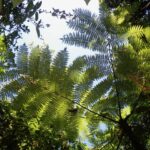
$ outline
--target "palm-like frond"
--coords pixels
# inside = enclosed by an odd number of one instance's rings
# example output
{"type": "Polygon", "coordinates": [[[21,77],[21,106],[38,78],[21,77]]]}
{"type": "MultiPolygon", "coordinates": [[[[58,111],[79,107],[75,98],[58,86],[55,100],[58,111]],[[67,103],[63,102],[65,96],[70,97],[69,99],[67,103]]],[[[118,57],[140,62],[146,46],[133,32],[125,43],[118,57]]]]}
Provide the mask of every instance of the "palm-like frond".
{"type": "MultiPolygon", "coordinates": [[[[68,58],[68,53],[66,49],[59,52],[53,60],[52,59],[48,48],[42,49],[39,47],[35,47],[31,52],[30,56],[25,61],[21,56],[19,61],[20,65],[19,67],[23,67],[23,63],[27,64],[28,71],[23,72],[19,69],[20,75],[17,70],[10,72],[10,77],[2,77],[3,80],[8,80],[9,82],[8,84],[3,86],[1,92],[1,97],[6,98],[11,97],[12,103],[12,109],[19,111],[23,111],[28,119],[29,123],[32,123],[32,120],[36,118],[40,123],[42,125],[46,127],[55,129],[60,131],[57,132],[64,132],[67,139],[73,140],[78,137],[79,128],[82,118],[80,111],[76,105],[77,101],[76,94],[78,89],[79,94],[78,97],[83,94],[79,92],[84,92],[92,86],[94,80],[99,78],[99,71],[97,67],[90,68],[85,66],[85,61],[84,57],[77,58],[71,65],[67,66],[68,58]],[[75,87],[82,87],[83,91],[79,88],[75,87]],[[43,76],[44,73],[48,73],[47,74],[43,76]]],[[[18,53],[23,55],[25,53],[18,53]]]]}
{"type": "Polygon", "coordinates": [[[0,73],[3,72],[4,72],[4,65],[6,57],[6,45],[4,44],[4,40],[2,36],[0,36],[0,73]]]}
{"type": "Polygon", "coordinates": [[[1,72],[0,75],[0,82],[9,82],[9,81],[19,77],[19,74],[17,70],[15,69],[10,69],[8,70],[8,69],[4,71],[6,72],[1,72]]]}
{"type": "Polygon", "coordinates": [[[103,38],[106,37],[108,37],[108,33],[106,32],[105,28],[102,24],[99,17],[94,14],[93,15],[90,11],[79,9],[78,9],[74,11],[76,17],[74,20],[70,20],[68,23],[68,26],[76,31],[76,32],[66,35],[61,39],[66,43],[72,45],[83,46],[81,47],[87,48],[98,51],[105,52],[106,50],[107,41],[103,38]],[[101,47],[100,45],[101,43],[101,47]]]}
{"type": "MultiPolygon", "coordinates": [[[[86,60],[87,64],[91,67],[92,66],[99,66],[101,73],[102,71],[105,75],[110,73],[111,72],[109,58],[110,60],[112,56],[109,53],[110,50],[112,50],[112,47],[117,46],[121,43],[120,39],[119,41],[116,35],[110,34],[108,33],[106,28],[104,25],[104,14],[99,16],[93,14],[89,11],[81,9],[77,9],[74,11],[75,17],[76,15],[75,19],[71,20],[68,22],[68,26],[76,32],[73,32],[63,36],[62,41],[70,45],[81,46],[81,47],[90,49],[98,52],[98,54],[91,56],[87,57],[86,60]]],[[[103,13],[102,11],[101,14],[103,13]]]]}
{"type": "Polygon", "coordinates": [[[95,66],[99,67],[99,70],[105,75],[107,75],[111,73],[111,67],[109,61],[110,57],[107,55],[102,55],[96,54],[92,56],[86,56],[85,59],[89,66],[90,67],[95,66]]]}
{"type": "Polygon", "coordinates": [[[97,103],[95,102],[98,101],[102,96],[106,96],[105,95],[110,89],[112,85],[112,79],[106,79],[108,78],[104,79],[102,80],[104,81],[102,81],[94,87],[93,86],[93,90],[92,88],[91,90],[83,102],[85,104],[90,106],[91,104],[91,106],[95,104],[93,103],[97,103]]]}
{"type": "Polygon", "coordinates": [[[61,69],[66,68],[68,61],[68,53],[66,49],[65,47],[65,49],[59,52],[58,53],[56,57],[55,57],[53,61],[53,65],[58,67],[59,68],[63,68],[61,69]]]}
{"type": "Polygon", "coordinates": [[[11,99],[15,97],[18,93],[18,92],[27,82],[27,81],[24,77],[20,77],[14,80],[9,80],[6,84],[6,82],[3,83],[0,93],[0,97],[2,100],[5,99],[11,98],[11,99]]]}
{"type": "Polygon", "coordinates": [[[26,45],[24,44],[21,46],[20,47],[17,53],[17,68],[19,72],[20,73],[24,74],[27,73],[28,69],[27,66],[28,68],[28,49],[26,45]]]}

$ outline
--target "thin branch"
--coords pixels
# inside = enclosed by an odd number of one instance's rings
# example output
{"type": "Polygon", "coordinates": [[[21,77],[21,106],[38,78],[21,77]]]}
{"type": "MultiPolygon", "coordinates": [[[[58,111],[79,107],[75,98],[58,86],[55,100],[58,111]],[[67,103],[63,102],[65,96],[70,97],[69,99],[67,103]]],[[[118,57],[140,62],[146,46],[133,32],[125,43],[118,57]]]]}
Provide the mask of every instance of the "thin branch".
{"type": "Polygon", "coordinates": [[[77,102],[72,100],[67,97],[60,95],[60,94],[55,92],[54,94],[61,97],[66,99],[67,100],[72,102],[76,104],[82,108],[100,117],[108,120],[116,124],[119,124],[119,122],[109,117],[102,114],[100,114],[90,109],[85,106],[80,104],[77,102]]]}

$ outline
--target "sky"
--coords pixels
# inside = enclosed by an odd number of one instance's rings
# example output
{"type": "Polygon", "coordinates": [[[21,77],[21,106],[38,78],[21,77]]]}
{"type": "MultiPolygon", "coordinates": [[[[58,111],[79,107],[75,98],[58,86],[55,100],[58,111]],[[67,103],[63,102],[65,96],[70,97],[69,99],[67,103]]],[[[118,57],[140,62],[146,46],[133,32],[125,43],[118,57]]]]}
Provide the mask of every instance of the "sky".
{"type": "MultiPolygon", "coordinates": [[[[51,49],[55,51],[54,55],[55,54],[59,51],[64,49],[66,46],[69,53],[69,62],[72,62],[76,57],[84,55],[91,55],[92,53],[90,50],[84,49],[80,47],[70,46],[65,44],[61,42],[60,38],[62,38],[64,34],[65,34],[71,31],[68,27],[66,23],[66,20],[61,19],[61,20],[55,17],[51,16],[51,14],[44,14],[40,16],[40,17],[45,24],[50,24],[50,27],[41,30],[41,34],[44,41],[38,39],[36,31],[34,26],[30,24],[29,25],[31,32],[28,34],[23,34],[23,38],[20,43],[24,43],[24,42],[28,45],[30,45],[32,43],[35,45],[41,44],[40,45],[44,44],[48,44],[50,48],[51,49]]],[[[53,8],[58,8],[56,9],[64,10],[69,13],[69,12],[72,13],[72,10],[75,9],[80,8],[87,9],[94,13],[98,14],[99,10],[98,9],[98,0],[91,0],[89,4],[87,6],[84,0],[42,0],[42,8],[50,11],[53,8]]]]}

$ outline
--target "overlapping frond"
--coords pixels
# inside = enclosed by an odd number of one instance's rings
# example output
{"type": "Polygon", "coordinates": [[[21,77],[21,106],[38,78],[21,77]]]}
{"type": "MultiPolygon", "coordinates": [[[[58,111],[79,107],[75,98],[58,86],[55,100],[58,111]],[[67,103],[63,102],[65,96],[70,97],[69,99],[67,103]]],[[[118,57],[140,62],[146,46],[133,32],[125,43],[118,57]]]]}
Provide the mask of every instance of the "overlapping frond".
{"type": "Polygon", "coordinates": [[[58,66],[56,67],[61,69],[62,67],[62,69],[67,67],[68,59],[68,53],[66,49],[65,47],[65,49],[59,52],[58,53],[56,57],[54,58],[53,63],[54,66],[58,66]]]}
{"type": "Polygon", "coordinates": [[[92,56],[86,56],[85,59],[86,61],[89,65],[89,67],[96,66],[98,67],[101,72],[105,75],[107,75],[111,73],[111,68],[109,60],[111,58],[107,55],[103,54],[96,54],[92,56]]]}
{"type": "Polygon", "coordinates": [[[15,79],[19,77],[19,74],[17,70],[15,69],[11,69],[9,70],[5,70],[5,72],[1,72],[0,75],[0,82],[9,82],[11,80],[15,79]]]}
{"type": "Polygon", "coordinates": [[[74,20],[71,20],[68,22],[68,26],[76,31],[76,32],[66,35],[62,38],[63,42],[64,42],[71,45],[81,46],[85,48],[90,48],[88,49],[104,52],[106,51],[107,40],[108,34],[106,31],[104,26],[103,26],[101,21],[99,17],[94,14],[93,14],[89,11],[81,9],[76,9],[74,12],[76,17],[74,20]]]}
{"type": "Polygon", "coordinates": [[[19,72],[20,73],[25,74],[26,73],[27,75],[28,67],[28,62],[29,64],[28,59],[28,49],[26,45],[25,44],[21,46],[20,47],[17,53],[17,69],[19,72]]]}
{"type": "MultiPolygon", "coordinates": [[[[34,119],[39,120],[40,125],[57,130],[59,129],[58,133],[59,132],[63,132],[67,139],[73,140],[73,139],[77,138],[81,121],[82,119],[81,111],[84,111],[79,109],[76,103],[80,101],[80,99],[76,99],[77,89],[79,93],[78,98],[82,96],[82,93],[86,92],[92,86],[94,81],[100,77],[99,71],[97,67],[89,67],[85,66],[86,62],[84,57],[78,58],[74,61],[71,65],[67,66],[68,58],[68,53],[66,49],[60,51],[56,57],[51,61],[51,57],[48,47],[47,49],[43,49],[39,47],[35,47],[31,52],[27,59],[21,59],[17,62],[21,62],[19,67],[23,67],[23,63],[27,64],[27,71],[23,72],[19,69],[20,74],[16,71],[17,76],[15,76],[15,71],[11,70],[13,74],[6,78],[4,79],[9,81],[8,85],[4,85],[1,91],[1,96],[11,97],[12,101],[12,108],[15,110],[24,112],[25,115],[31,125],[34,119]],[[48,73],[44,76],[41,74],[48,73]]],[[[20,55],[24,55],[24,53],[20,53],[20,55]]]]}
{"type": "Polygon", "coordinates": [[[48,46],[47,46],[43,48],[42,51],[40,58],[39,69],[39,77],[42,78],[48,78],[48,77],[50,73],[50,66],[52,62],[50,61],[52,61],[51,58],[52,60],[51,56],[52,58],[50,50],[48,46]]]}
{"type": "Polygon", "coordinates": [[[4,39],[1,35],[0,37],[0,73],[3,72],[4,72],[4,65],[6,57],[6,46],[4,42],[4,39]]]}
{"type": "Polygon", "coordinates": [[[88,94],[88,96],[87,94],[83,102],[86,106],[90,105],[89,106],[95,105],[93,104],[97,102],[95,101],[99,101],[104,95],[105,97],[105,95],[110,89],[112,85],[112,79],[106,79],[108,78],[104,79],[92,89],[91,90],[88,94]]]}

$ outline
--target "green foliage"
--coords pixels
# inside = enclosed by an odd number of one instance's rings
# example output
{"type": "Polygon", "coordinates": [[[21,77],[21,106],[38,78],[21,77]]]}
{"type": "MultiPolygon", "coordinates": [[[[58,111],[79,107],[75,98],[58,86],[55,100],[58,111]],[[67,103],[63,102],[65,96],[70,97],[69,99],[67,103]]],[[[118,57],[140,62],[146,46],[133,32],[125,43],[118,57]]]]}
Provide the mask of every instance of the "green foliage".
{"type": "Polygon", "coordinates": [[[4,39],[1,35],[0,37],[0,75],[3,71],[4,73],[4,64],[6,60],[5,61],[6,57],[6,47],[4,43],[4,39]]]}
{"type": "Polygon", "coordinates": [[[12,104],[12,109],[18,112],[23,111],[26,118],[32,125],[33,120],[38,120],[41,126],[47,127],[48,129],[51,128],[59,133],[64,133],[64,139],[69,142],[74,142],[78,135],[80,124],[82,123],[82,119],[80,115],[80,111],[76,105],[77,98],[76,95],[77,89],[80,94],[80,87],[88,89],[92,86],[92,83],[95,78],[99,78],[99,72],[96,67],[92,68],[85,68],[85,61],[83,57],[79,58],[72,63],[74,64],[67,66],[68,57],[67,54],[67,50],[65,49],[59,52],[53,60],[51,60],[51,56],[48,47],[44,48],[38,47],[34,47],[31,51],[29,58],[24,61],[24,59],[20,59],[24,53],[19,51],[19,64],[18,64],[20,68],[24,68],[24,64],[27,64],[28,71],[24,72],[20,72],[21,74],[13,81],[4,86],[1,91],[1,97],[6,99],[7,97],[11,97],[13,101],[12,104]],[[45,77],[42,75],[46,73],[45,77]],[[77,77],[75,73],[78,73],[77,77]]]}
{"type": "MultiPolygon", "coordinates": [[[[39,2],[29,1],[31,0],[27,1],[23,0],[24,1],[13,0],[15,1],[9,0],[5,0],[1,2],[1,6],[0,15],[1,17],[0,22],[0,33],[5,35],[5,41],[6,43],[9,47],[13,45],[14,47],[16,44],[16,40],[21,37],[21,32],[23,32],[27,33],[30,31],[28,27],[25,23],[25,21],[30,21],[31,23],[33,19],[34,21],[34,17],[35,13],[39,13],[39,9],[42,3],[41,1],[39,2]]],[[[39,20],[38,20],[34,22],[37,23],[37,24],[39,28],[39,20]]]]}
{"type": "Polygon", "coordinates": [[[48,72],[50,72],[49,67],[50,69],[51,59],[51,53],[48,46],[46,46],[43,50],[41,54],[40,59],[39,70],[40,78],[48,78],[50,73],[48,72]]]}
{"type": "Polygon", "coordinates": [[[98,16],[94,14],[87,10],[77,9],[74,11],[74,13],[76,17],[74,20],[70,20],[68,23],[68,26],[76,32],[73,32],[63,36],[62,41],[70,45],[80,46],[84,48],[87,48],[93,51],[97,51],[99,53],[92,56],[86,56],[86,60],[87,64],[91,67],[94,66],[98,66],[101,71],[105,75],[110,73],[111,71],[110,65],[109,62],[109,54],[110,56],[108,45],[115,46],[119,41],[115,35],[111,34],[108,33],[103,23],[105,15],[102,10],[101,12],[101,16],[98,16]]]}
{"type": "Polygon", "coordinates": [[[14,8],[19,5],[22,1],[23,0],[12,0],[13,6],[14,8]]]}
{"type": "MultiPolygon", "coordinates": [[[[93,144],[94,149],[123,149],[148,150],[150,143],[150,130],[149,126],[150,120],[149,102],[150,98],[150,67],[149,63],[150,58],[149,53],[150,30],[147,21],[147,14],[142,11],[147,9],[147,1],[130,2],[128,1],[102,1],[102,5],[103,9],[100,9],[100,17],[85,10],[79,9],[74,11],[76,17],[68,22],[69,27],[76,31],[66,35],[61,39],[66,43],[72,45],[81,46],[99,52],[96,55],[77,58],[71,65],[67,65],[68,61],[68,53],[66,48],[58,53],[56,57],[52,59],[51,53],[48,47],[42,48],[38,46],[32,49],[29,56],[26,48],[19,49],[17,65],[19,71],[19,75],[16,70],[5,70],[0,72],[0,79],[3,83],[0,93],[1,100],[11,99],[11,104],[5,103],[5,101],[1,101],[0,118],[3,124],[1,128],[2,134],[0,142],[4,149],[8,149],[9,146],[19,149],[84,149],[85,147],[80,142],[76,142],[77,139],[87,140],[93,144]],[[139,18],[136,13],[141,11],[139,18]],[[137,17],[132,21],[133,17],[137,17]],[[14,139],[9,143],[10,139],[14,139]],[[24,131],[28,134],[23,134],[24,131]],[[131,2],[133,5],[129,5],[131,2]]],[[[37,31],[39,37],[40,35],[39,28],[41,21],[38,21],[38,13],[36,10],[41,6],[40,1],[28,17],[32,17],[35,13],[35,19],[37,22],[37,31]]],[[[22,8],[21,3],[17,1],[13,4],[9,0],[8,4],[15,9],[22,8]]],[[[2,48],[2,52],[5,56],[5,48],[3,42],[0,42],[2,48]]],[[[33,9],[33,2],[29,2],[29,6],[33,9]]],[[[1,64],[4,65],[4,60],[2,55],[1,64]]]]}
{"type": "Polygon", "coordinates": [[[22,45],[18,51],[17,56],[17,69],[20,71],[18,72],[22,74],[27,73],[28,69],[28,60],[27,62],[28,58],[28,49],[26,45],[24,45],[26,44],[22,45]]]}
{"type": "Polygon", "coordinates": [[[1,128],[0,126],[1,133],[0,144],[2,149],[21,149],[21,148],[25,149],[29,148],[31,144],[31,140],[32,138],[30,134],[29,129],[27,125],[27,122],[23,119],[25,119],[20,113],[20,117],[18,117],[13,113],[15,112],[11,112],[10,105],[7,101],[1,101],[0,104],[0,110],[1,118],[0,116],[1,128]]]}
{"type": "Polygon", "coordinates": [[[38,46],[34,48],[33,48],[29,57],[29,74],[32,78],[33,76],[33,79],[37,79],[39,75],[39,68],[40,60],[41,50],[39,46],[38,46]]]}
{"type": "Polygon", "coordinates": [[[19,112],[17,112],[11,109],[11,103],[7,101],[0,101],[0,120],[1,124],[0,129],[0,141],[1,149],[6,150],[10,149],[14,150],[18,149],[18,150],[22,149],[47,150],[47,149],[56,150],[60,148],[65,150],[67,149],[71,149],[78,150],[79,148],[77,147],[82,147],[80,149],[84,149],[85,146],[79,142],[69,143],[66,140],[63,133],[59,132],[55,132],[52,128],[46,128],[42,126],[39,126],[39,128],[35,128],[35,125],[37,125],[36,121],[30,122],[29,124],[29,122],[25,115],[23,111],[19,112]],[[33,132],[33,128],[34,126],[34,130],[33,132]]]}
{"type": "MultiPolygon", "coordinates": [[[[149,31],[147,27],[143,27],[140,25],[131,26],[127,21],[127,17],[131,12],[129,9],[118,6],[117,9],[110,11],[105,9],[108,14],[102,13],[103,17],[98,17],[85,10],[75,10],[76,19],[68,22],[69,27],[75,30],[75,32],[64,36],[63,41],[68,44],[79,46],[93,50],[99,50],[100,55],[88,56],[87,59],[89,66],[96,65],[104,66],[107,68],[99,70],[105,75],[105,78],[100,75],[101,81],[96,83],[96,85],[86,89],[85,92],[81,87],[80,90],[82,91],[78,98],[80,103],[90,109],[83,111],[85,117],[87,118],[91,133],[90,139],[95,143],[95,148],[114,149],[122,148],[123,149],[146,149],[148,146],[147,140],[150,138],[147,135],[149,131],[147,122],[144,126],[141,123],[142,114],[140,115],[136,113],[136,109],[144,106],[140,105],[148,98],[142,98],[142,94],[149,96],[149,71],[147,70],[149,67],[149,31]],[[101,132],[98,125],[100,121],[104,122],[108,130],[101,132]],[[110,70],[106,75],[105,69],[109,69],[106,67],[109,66],[110,70]],[[130,111],[126,113],[125,109],[130,107],[130,111]],[[135,120],[136,117],[141,118],[136,122],[135,126],[135,120]],[[143,134],[139,131],[142,127],[143,134]],[[98,38],[102,39],[98,43],[98,38]],[[127,148],[126,143],[130,143],[127,148]],[[95,129],[95,133],[91,131],[95,129]],[[120,40],[117,40],[119,36],[120,40]],[[105,50],[102,50],[104,46],[105,50]],[[143,135],[140,138],[139,135],[143,135]],[[105,61],[100,61],[101,59],[105,61]]],[[[143,113],[148,111],[144,109],[143,113]]],[[[150,105],[148,101],[146,105],[150,105]]]]}
{"type": "Polygon", "coordinates": [[[101,0],[100,3],[103,7],[109,11],[113,11],[114,13],[116,18],[118,18],[118,22],[120,19],[122,23],[122,20],[126,25],[131,23],[133,25],[137,24],[139,25],[148,26],[149,24],[148,19],[149,21],[149,1],[145,0],[133,1],[126,0],[122,1],[114,0],[101,0]]]}

